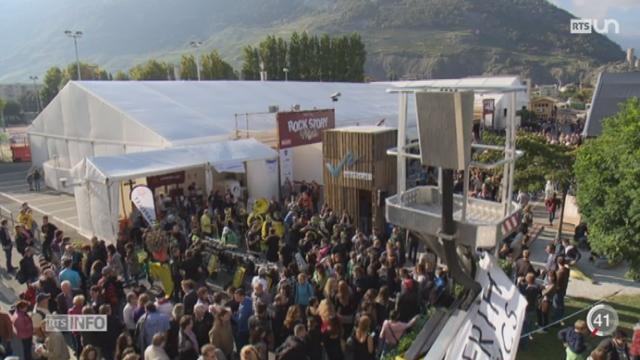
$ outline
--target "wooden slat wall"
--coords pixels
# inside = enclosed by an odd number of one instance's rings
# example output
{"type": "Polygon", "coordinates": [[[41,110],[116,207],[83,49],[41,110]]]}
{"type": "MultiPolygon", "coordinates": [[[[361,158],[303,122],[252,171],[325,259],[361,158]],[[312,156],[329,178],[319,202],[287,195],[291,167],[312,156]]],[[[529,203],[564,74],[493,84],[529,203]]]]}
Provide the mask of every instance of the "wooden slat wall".
{"type": "Polygon", "coordinates": [[[388,131],[371,133],[363,132],[351,132],[336,130],[325,131],[323,137],[323,146],[324,190],[325,200],[331,207],[337,211],[347,210],[359,226],[359,192],[363,190],[370,193],[372,206],[371,213],[373,217],[372,226],[382,228],[384,224],[384,206],[378,208],[378,190],[386,191],[389,196],[396,192],[396,158],[386,155],[387,149],[395,146],[397,139],[397,132],[394,128],[388,131]],[[355,164],[344,168],[346,170],[372,174],[373,181],[346,178],[341,174],[338,178],[331,176],[326,167],[327,162],[336,166],[346,155],[350,151],[358,159],[355,164]]]}

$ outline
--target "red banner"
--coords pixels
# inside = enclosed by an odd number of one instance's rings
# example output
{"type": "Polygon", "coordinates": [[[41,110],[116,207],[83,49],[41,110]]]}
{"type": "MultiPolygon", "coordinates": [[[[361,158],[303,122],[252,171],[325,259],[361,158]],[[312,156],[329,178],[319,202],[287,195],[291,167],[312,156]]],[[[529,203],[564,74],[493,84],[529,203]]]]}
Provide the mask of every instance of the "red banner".
{"type": "Polygon", "coordinates": [[[147,177],[147,185],[151,188],[156,188],[161,186],[168,185],[179,184],[184,183],[185,179],[185,171],[180,171],[178,172],[171,173],[155,176],[151,176],[147,177]]]}
{"type": "Polygon", "coordinates": [[[279,148],[281,149],[310,144],[317,143],[322,141],[322,132],[327,129],[331,129],[335,127],[335,113],[334,109],[293,112],[279,112],[276,117],[278,125],[279,148]]]}

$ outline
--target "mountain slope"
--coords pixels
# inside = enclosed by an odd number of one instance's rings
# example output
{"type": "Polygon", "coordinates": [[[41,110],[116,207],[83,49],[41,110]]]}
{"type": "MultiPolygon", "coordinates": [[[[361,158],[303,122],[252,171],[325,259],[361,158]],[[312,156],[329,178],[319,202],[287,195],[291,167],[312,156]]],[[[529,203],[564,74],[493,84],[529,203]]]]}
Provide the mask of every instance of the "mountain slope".
{"type": "Polygon", "coordinates": [[[85,36],[79,41],[80,55],[83,60],[97,63],[111,71],[124,69],[152,57],[175,62],[181,54],[191,51],[187,45],[190,40],[205,40],[205,49],[215,48],[234,65],[239,66],[241,49],[244,45],[254,44],[269,33],[286,37],[294,31],[341,33],[359,31],[368,45],[367,74],[376,79],[407,77],[446,77],[488,74],[518,73],[541,82],[551,82],[556,77],[573,81],[592,67],[621,59],[625,56],[619,46],[602,35],[573,35],[569,33],[570,14],[542,0],[224,0],[91,0],[1,0],[0,7],[0,81],[26,81],[30,74],[42,75],[48,66],[65,64],[74,60],[73,43],[62,33],[67,28],[84,30],[85,36]]]}

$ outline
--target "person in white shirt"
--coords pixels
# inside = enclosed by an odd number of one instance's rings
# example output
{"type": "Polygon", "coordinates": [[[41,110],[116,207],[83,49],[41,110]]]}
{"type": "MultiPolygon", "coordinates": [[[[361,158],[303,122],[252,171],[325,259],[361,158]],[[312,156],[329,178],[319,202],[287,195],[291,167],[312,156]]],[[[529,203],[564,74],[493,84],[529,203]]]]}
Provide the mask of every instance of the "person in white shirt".
{"type": "Polygon", "coordinates": [[[517,196],[517,201],[521,209],[524,209],[528,204],[530,200],[530,199],[529,195],[525,192],[521,190],[519,190],[519,192],[517,196]]]}
{"type": "Polygon", "coordinates": [[[132,335],[135,331],[136,327],[136,323],[134,320],[134,312],[137,306],[138,296],[133,291],[127,295],[127,303],[123,310],[123,318],[125,325],[127,329],[132,335]]]}
{"type": "Polygon", "coordinates": [[[165,334],[161,333],[158,333],[153,336],[151,345],[146,348],[144,352],[144,360],[170,360],[164,349],[165,343],[165,334]]]}
{"type": "Polygon", "coordinates": [[[263,268],[260,268],[258,274],[252,278],[251,285],[253,289],[255,289],[257,284],[260,283],[262,284],[262,288],[266,290],[266,289],[270,288],[268,286],[268,282],[266,278],[267,274],[267,270],[263,268]]]}
{"type": "Polygon", "coordinates": [[[158,312],[163,313],[170,317],[172,316],[173,304],[168,296],[161,296],[156,299],[155,304],[158,312]]]}

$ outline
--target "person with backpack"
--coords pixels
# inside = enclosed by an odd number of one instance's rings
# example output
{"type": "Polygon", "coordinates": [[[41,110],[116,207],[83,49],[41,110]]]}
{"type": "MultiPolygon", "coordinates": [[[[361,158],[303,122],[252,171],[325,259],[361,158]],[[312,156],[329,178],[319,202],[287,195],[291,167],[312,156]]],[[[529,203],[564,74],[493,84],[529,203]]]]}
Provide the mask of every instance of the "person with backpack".
{"type": "Polygon", "coordinates": [[[310,359],[307,345],[305,340],[307,332],[304,324],[297,324],[294,328],[294,334],[288,337],[285,341],[276,351],[276,360],[308,360],[310,359]]]}
{"type": "Polygon", "coordinates": [[[16,278],[21,284],[28,283],[32,283],[37,281],[40,274],[38,268],[35,263],[33,257],[34,253],[34,249],[31,247],[26,247],[23,258],[20,260],[18,273],[16,274],[16,278]]]}
{"type": "Polygon", "coordinates": [[[558,332],[558,337],[562,342],[565,348],[566,355],[565,360],[574,360],[583,359],[587,353],[587,348],[585,342],[585,338],[589,331],[586,322],[583,320],[577,320],[573,327],[568,327],[558,332]]]}
{"type": "Polygon", "coordinates": [[[362,315],[359,319],[353,333],[347,341],[347,347],[350,347],[353,354],[353,360],[375,360],[375,344],[373,336],[371,332],[371,321],[368,315],[362,315]]]}
{"type": "Polygon", "coordinates": [[[384,321],[382,327],[379,337],[382,344],[381,347],[381,354],[383,354],[394,348],[398,345],[400,339],[408,329],[414,326],[419,316],[416,316],[408,322],[403,322],[399,320],[400,314],[397,310],[392,310],[390,314],[390,319],[384,321]]]}

